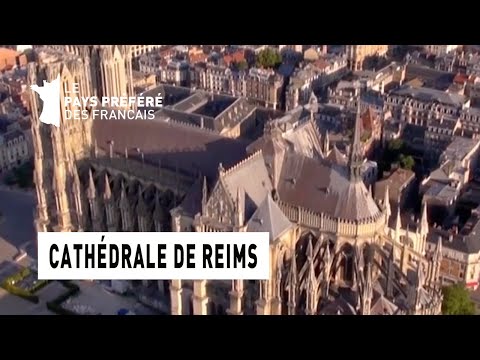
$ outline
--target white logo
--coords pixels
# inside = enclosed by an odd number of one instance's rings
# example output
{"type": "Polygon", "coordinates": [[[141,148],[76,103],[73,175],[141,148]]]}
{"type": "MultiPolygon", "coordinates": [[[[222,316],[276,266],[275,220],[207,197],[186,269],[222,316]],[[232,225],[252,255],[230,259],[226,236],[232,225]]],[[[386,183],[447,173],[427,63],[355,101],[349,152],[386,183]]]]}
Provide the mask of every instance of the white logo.
{"type": "Polygon", "coordinates": [[[51,124],[57,127],[61,126],[60,125],[60,76],[57,76],[57,78],[51,82],[43,81],[43,86],[31,85],[32,90],[39,94],[40,98],[43,102],[43,107],[42,112],[39,118],[40,122],[47,124],[51,124]]]}
{"type": "Polygon", "coordinates": [[[61,104],[61,95],[60,74],[56,79],[50,82],[43,80],[43,86],[31,85],[30,88],[38,94],[43,102],[43,108],[39,119],[42,123],[49,124],[60,127],[61,117],[65,120],[85,120],[89,119],[106,120],[152,120],[155,118],[154,113],[163,106],[163,99],[160,93],[156,96],[131,96],[109,97],[90,97],[80,96],[80,83],[73,83],[72,88],[68,88],[67,83],[64,83],[63,110],[61,104]]]}

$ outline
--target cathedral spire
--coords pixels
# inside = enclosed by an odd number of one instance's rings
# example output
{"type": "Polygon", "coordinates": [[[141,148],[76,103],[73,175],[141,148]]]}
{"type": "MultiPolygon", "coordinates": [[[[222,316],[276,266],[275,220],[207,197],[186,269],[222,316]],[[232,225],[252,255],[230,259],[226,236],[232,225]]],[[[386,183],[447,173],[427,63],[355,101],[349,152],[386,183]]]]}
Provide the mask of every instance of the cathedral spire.
{"type": "Polygon", "coordinates": [[[428,217],[427,210],[427,206],[426,202],[423,202],[422,207],[422,211],[421,215],[419,231],[420,233],[420,247],[419,252],[423,254],[425,254],[426,246],[426,242],[429,231],[428,217]]]}
{"type": "Polygon", "coordinates": [[[202,197],[202,215],[205,216],[207,215],[207,211],[208,193],[207,180],[205,176],[203,178],[202,197]]]}
{"type": "Polygon", "coordinates": [[[330,283],[330,277],[331,271],[332,259],[329,248],[329,244],[327,240],[327,244],[324,253],[324,261],[323,276],[323,280],[324,282],[322,288],[322,293],[323,299],[324,301],[328,300],[329,287],[330,283]]]}
{"type": "Polygon", "coordinates": [[[313,121],[315,120],[315,115],[318,111],[318,100],[313,91],[312,92],[309,99],[310,111],[310,120],[313,121]]]}
{"type": "Polygon", "coordinates": [[[122,224],[122,230],[125,231],[131,231],[132,223],[130,216],[131,218],[131,212],[130,205],[126,189],[125,182],[123,181],[122,180],[121,184],[120,203],[119,201],[122,224]]]}
{"type": "Polygon", "coordinates": [[[442,239],[443,238],[439,237],[435,251],[433,255],[432,263],[432,267],[433,271],[432,278],[431,280],[434,286],[436,286],[440,285],[440,278],[441,264],[443,256],[442,251],[442,239]]]}
{"type": "Polygon", "coordinates": [[[282,285],[281,287],[282,281],[283,271],[283,265],[282,260],[283,259],[279,258],[276,271],[275,291],[275,297],[280,301],[281,301],[282,295],[282,285]]]}
{"type": "Polygon", "coordinates": [[[328,156],[329,148],[330,148],[329,141],[329,134],[328,129],[325,133],[323,145],[323,148],[324,156],[328,156]]]}
{"type": "Polygon", "coordinates": [[[112,201],[113,197],[109,179],[107,171],[105,174],[105,184],[103,196],[105,208],[106,215],[107,227],[108,231],[115,231],[112,229],[116,229],[117,223],[117,217],[116,204],[112,201]]]}
{"type": "Polygon", "coordinates": [[[236,212],[235,221],[236,225],[240,227],[244,225],[245,219],[244,213],[245,205],[245,192],[243,188],[239,186],[237,189],[236,205],[235,208],[236,212]]]}
{"type": "Polygon", "coordinates": [[[386,223],[387,223],[387,225],[391,215],[390,197],[389,192],[389,186],[387,183],[385,190],[384,200],[384,204],[383,204],[385,209],[386,223]]]}
{"type": "Polygon", "coordinates": [[[84,227],[83,220],[82,197],[82,186],[79,178],[77,166],[74,164],[72,164],[73,182],[73,190],[75,206],[75,209],[77,217],[77,221],[78,231],[82,231],[84,227]]]}
{"type": "Polygon", "coordinates": [[[100,226],[101,216],[98,202],[97,201],[97,195],[96,188],[91,167],[89,170],[89,176],[87,192],[87,196],[90,209],[90,213],[92,221],[94,231],[101,231],[100,226]]]}
{"type": "Polygon", "coordinates": [[[105,183],[104,198],[105,200],[109,200],[112,196],[112,194],[109,180],[108,175],[109,174],[105,173],[105,183]]]}
{"type": "Polygon", "coordinates": [[[296,255],[294,250],[291,259],[289,274],[288,283],[289,281],[288,292],[288,311],[289,315],[296,315],[296,309],[297,287],[297,274],[296,255]]]}
{"type": "Polygon", "coordinates": [[[394,269],[395,263],[395,245],[393,242],[392,247],[391,252],[390,252],[387,264],[387,277],[386,294],[387,298],[392,298],[393,294],[393,284],[395,277],[394,269]]]}
{"type": "Polygon", "coordinates": [[[364,158],[363,153],[363,148],[361,140],[362,127],[361,120],[361,115],[360,104],[358,104],[357,109],[353,138],[353,141],[351,147],[348,164],[349,171],[350,181],[354,182],[358,182],[362,180],[361,171],[361,167],[363,163],[364,158]]]}
{"type": "Polygon", "coordinates": [[[125,182],[123,179],[121,182],[120,205],[125,207],[125,206],[129,205],[128,202],[127,194],[126,189],[125,182]]]}
{"type": "Polygon", "coordinates": [[[410,226],[411,225],[407,224],[405,235],[405,242],[407,245],[408,247],[410,244],[410,226]]]}
{"type": "Polygon", "coordinates": [[[428,221],[427,210],[427,206],[426,202],[423,202],[422,206],[421,221],[421,230],[427,232],[428,232],[428,221]]]}
{"type": "Polygon", "coordinates": [[[442,239],[443,238],[439,237],[437,245],[435,251],[434,256],[434,260],[438,262],[440,262],[442,259],[442,239]]]}
{"type": "Polygon", "coordinates": [[[89,200],[93,200],[96,196],[96,192],[95,185],[93,177],[93,174],[91,169],[89,169],[89,180],[87,194],[89,200]]]}
{"type": "Polygon", "coordinates": [[[400,242],[400,236],[402,223],[401,225],[401,219],[400,206],[398,206],[397,209],[397,216],[395,224],[395,240],[396,242],[400,242]]]}
{"type": "Polygon", "coordinates": [[[94,145],[94,149],[93,154],[96,159],[98,155],[98,150],[97,141],[95,138],[94,145]]]}
{"type": "Polygon", "coordinates": [[[372,298],[373,296],[373,281],[372,266],[371,262],[368,262],[366,267],[365,284],[362,294],[362,315],[370,315],[372,298]]]}
{"type": "Polygon", "coordinates": [[[423,269],[423,265],[421,261],[419,261],[417,267],[415,292],[415,296],[414,301],[415,311],[417,311],[421,310],[422,305],[421,300],[421,294],[423,287],[425,278],[423,269]]]}
{"type": "Polygon", "coordinates": [[[306,280],[307,284],[306,285],[306,315],[315,315],[317,311],[317,280],[315,274],[313,252],[313,247],[311,238],[310,238],[307,249],[308,273],[306,280]]]}

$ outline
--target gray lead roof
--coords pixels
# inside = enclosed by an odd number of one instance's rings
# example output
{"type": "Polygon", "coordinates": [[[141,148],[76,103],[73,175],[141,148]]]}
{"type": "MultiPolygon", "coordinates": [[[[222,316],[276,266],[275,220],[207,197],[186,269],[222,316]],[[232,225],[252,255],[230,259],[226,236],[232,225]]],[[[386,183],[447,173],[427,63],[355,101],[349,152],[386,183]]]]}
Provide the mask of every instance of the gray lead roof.
{"type": "Polygon", "coordinates": [[[269,193],[263,202],[262,202],[249,221],[247,225],[247,231],[252,232],[269,232],[270,236],[270,242],[279,237],[292,227],[291,223],[278,206],[273,200],[269,193]]]}

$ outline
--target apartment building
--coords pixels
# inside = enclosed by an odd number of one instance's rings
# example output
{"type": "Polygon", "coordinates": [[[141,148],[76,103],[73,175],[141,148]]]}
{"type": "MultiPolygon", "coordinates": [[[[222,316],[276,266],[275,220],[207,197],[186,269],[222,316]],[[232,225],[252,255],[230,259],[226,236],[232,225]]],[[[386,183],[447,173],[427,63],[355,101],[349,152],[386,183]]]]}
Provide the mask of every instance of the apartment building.
{"type": "Polygon", "coordinates": [[[17,128],[13,128],[11,131],[10,129],[3,133],[0,133],[0,173],[10,170],[20,165],[28,159],[30,155],[28,150],[28,146],[26,136],[21,130],[17,128]]]}
{"type": "Polygon", "coordinates": [[[430,119],[439,119],[446,116],[452,117],[459,116],[462,110],[470,107],[470,101],[466,96],[447,92],[435,89],[423,87],[414,87],[405,85],[393,91],[386,96],[385,107],[385,111],[391,111],[393,117],[399,119],[403,122],[411,123],[416,125],[427,126],[430,119]]]}
{"type": "Polygon", "coordinates": [[[473,210],[470,218],[460,231],[455,228],[447,231],[442,229],[436,228],[431,229],[427,238],[427,253],[432,254],[439,248],[442,254],[442,261],[440,269],[441,280],[444,285],[448,285],[456,283],[463,283],[468,289],[475,290],[478,288],[480,275],[480,209],[473,210]]]}
{"type": "Polygon", "coordinates": [[[347,63],[345,58],[343,57],[331,55],[332,56],[325,56],[314,61],[307,63],[302,69],[297,69],[291,77],[286,90],[286,105],[287,111],[296,107],[299,105],[306,104],[308,101],[312,92],[316,92],[341,78],[347,71],[347,63]]]}
{"type": "Polygon", "coordinates": [[[473,177],[474,170],[478,163],[480,144],[480,140],[457,136],[443,152],[440,156],[439,161],[440,165],[430,173],[430,175],[423,180],[420,186],[420,191],[423,196],[423,200],[428,204],[431,215],[440,223],[446,217],[453,214],[455,204],[465,186],[473,177]]]}
{"type": "Polygon", "coordinates": [[[346,45],[346,52],[348,67],[350,70],[355,71],[363,70],[363,64],[364,60],[368,57],[377,55],[379,56],[383,56],[387,53],[388,49],[388,45],[346,45]]]}
{"type": "Polygon", "coordinates": [[[463,45],[422,45],[426,52],[427,52],[434,55],[439,56],[451,53],[458,49],[458,48],[462,46],[463,45]]]}

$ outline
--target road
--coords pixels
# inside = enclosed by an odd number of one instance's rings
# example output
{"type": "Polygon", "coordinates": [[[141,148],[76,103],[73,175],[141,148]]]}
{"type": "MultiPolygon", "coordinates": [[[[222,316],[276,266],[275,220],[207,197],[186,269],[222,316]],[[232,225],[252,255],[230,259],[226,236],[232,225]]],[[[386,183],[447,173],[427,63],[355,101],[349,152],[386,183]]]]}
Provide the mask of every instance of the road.
{"type": "Polygon", "coordinates": [[[25,249],[30,257],[36,259],[36,247],[35,242],[36,234],[34,226],[34,212],[36,200],[34,194],[16,190],[12,190],[0,187],[0,212],[2,215],[0,222],[0,238],[17,248],[25,249]]]}

